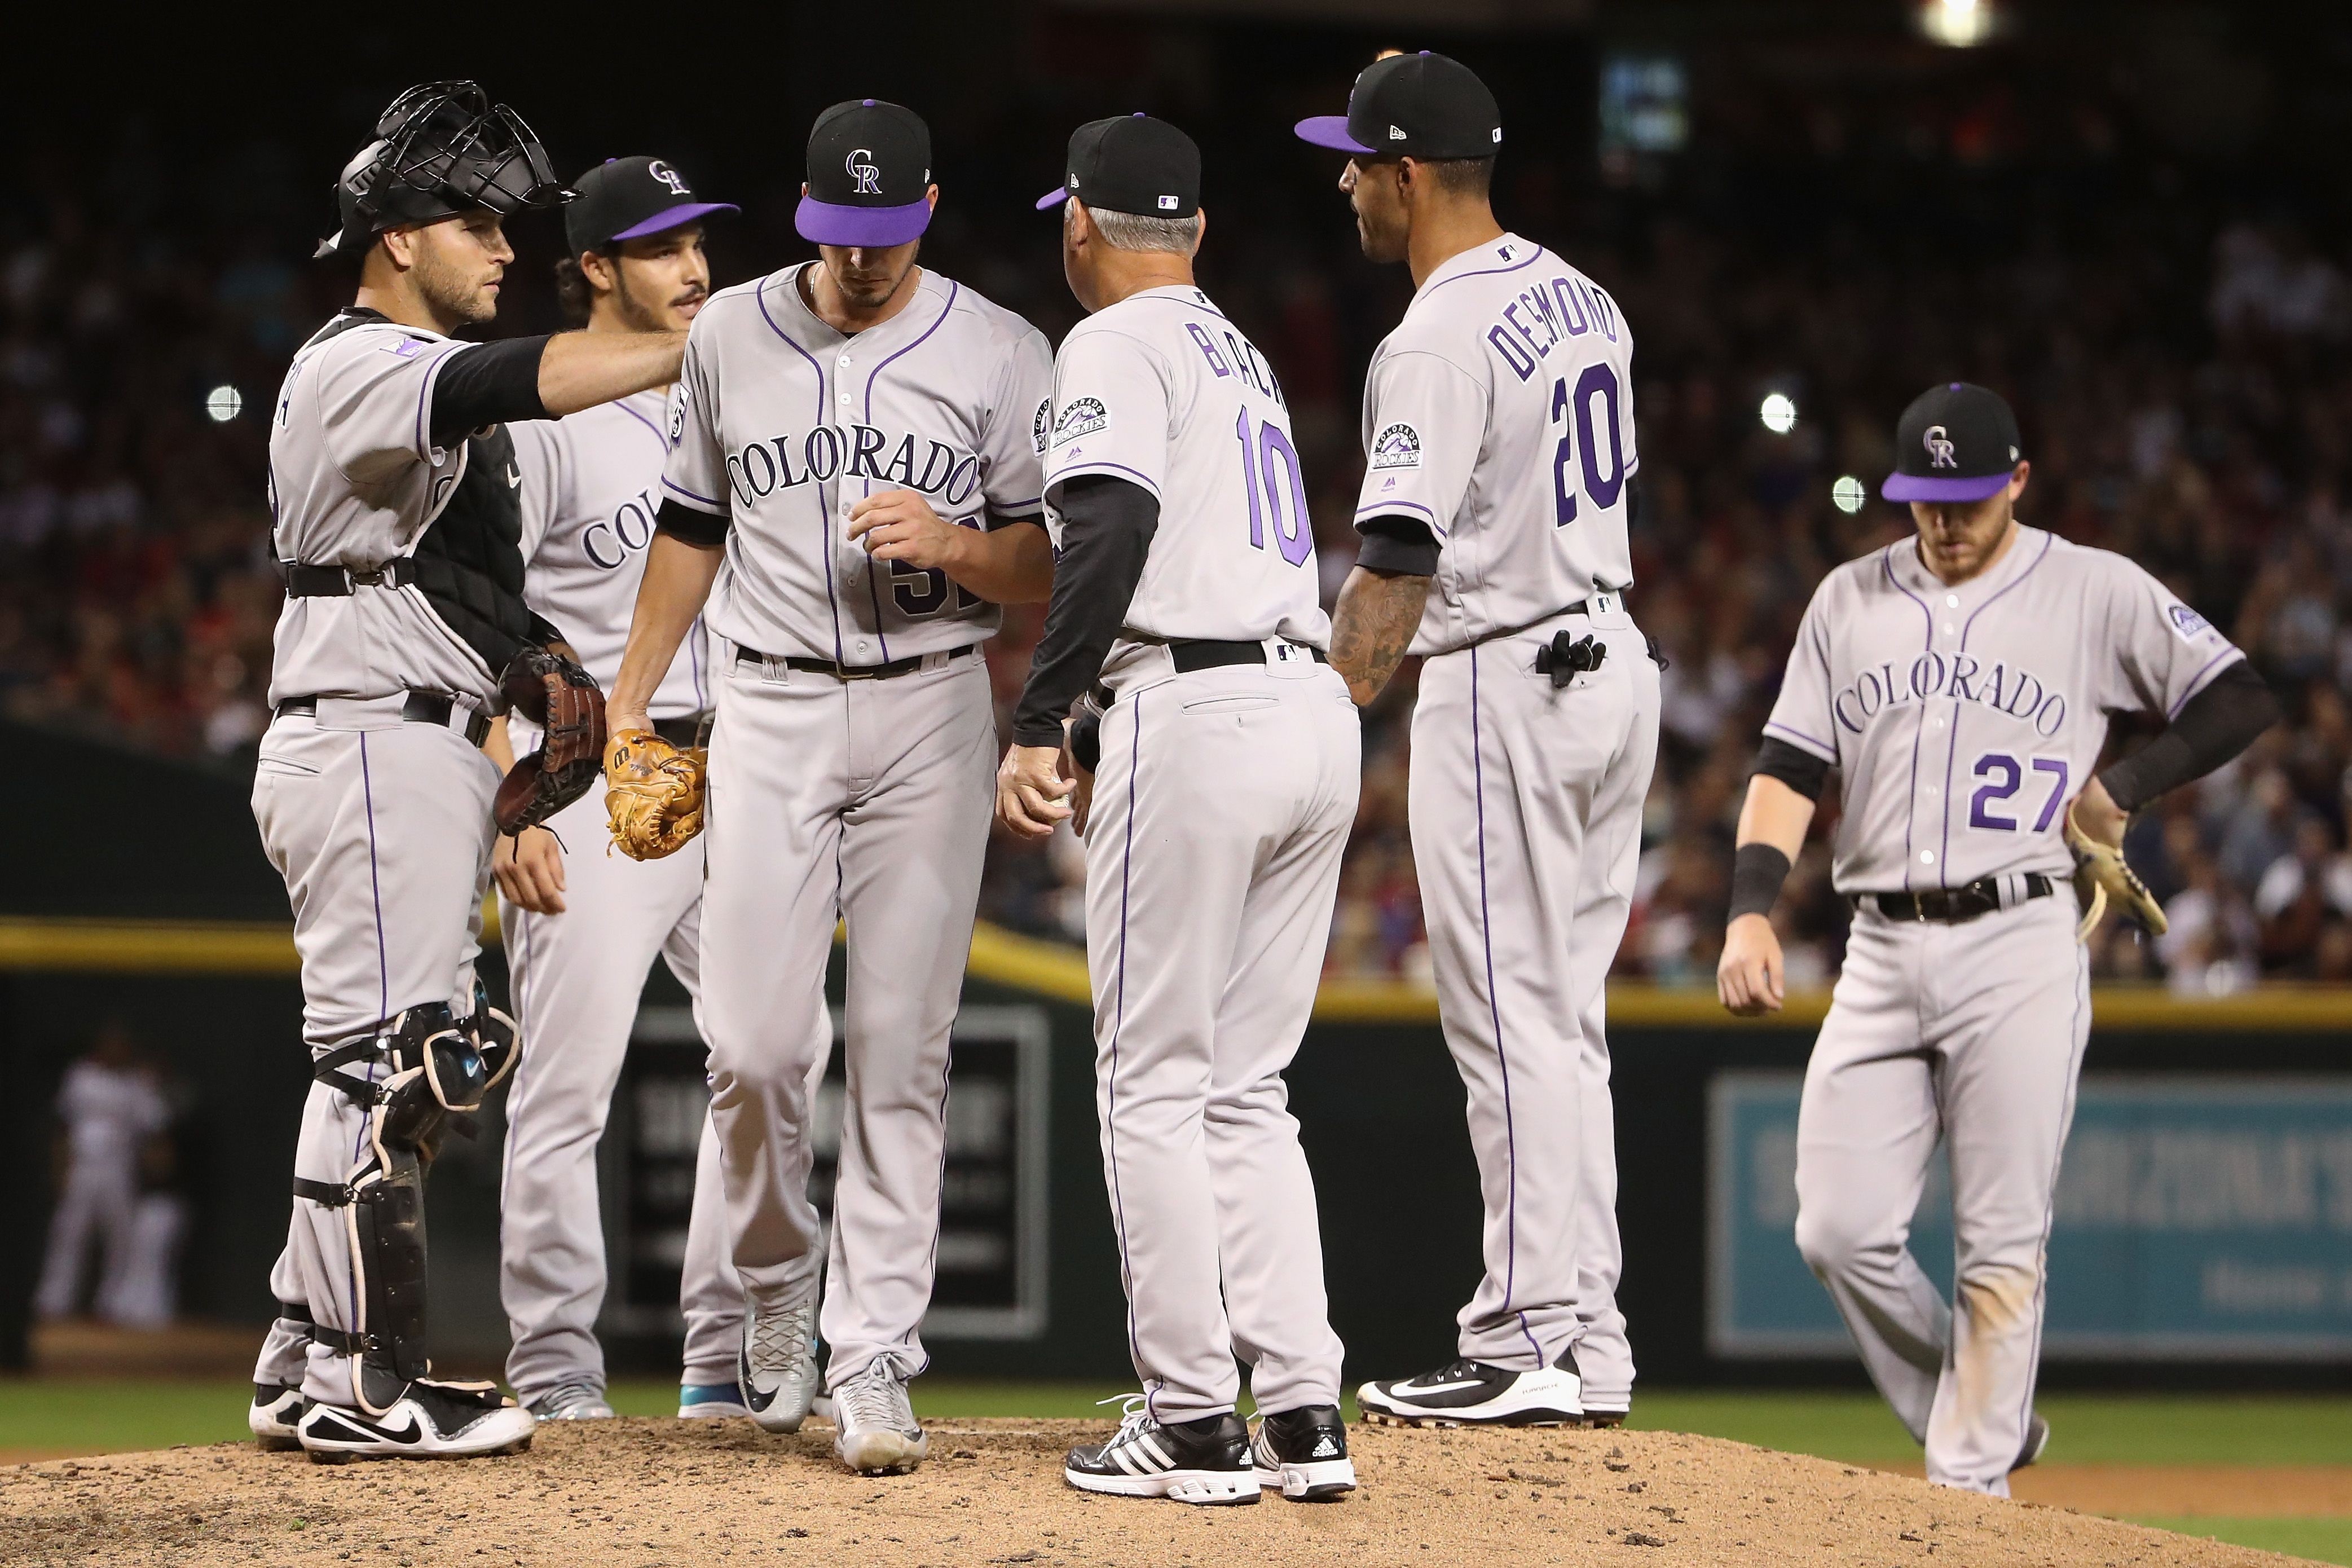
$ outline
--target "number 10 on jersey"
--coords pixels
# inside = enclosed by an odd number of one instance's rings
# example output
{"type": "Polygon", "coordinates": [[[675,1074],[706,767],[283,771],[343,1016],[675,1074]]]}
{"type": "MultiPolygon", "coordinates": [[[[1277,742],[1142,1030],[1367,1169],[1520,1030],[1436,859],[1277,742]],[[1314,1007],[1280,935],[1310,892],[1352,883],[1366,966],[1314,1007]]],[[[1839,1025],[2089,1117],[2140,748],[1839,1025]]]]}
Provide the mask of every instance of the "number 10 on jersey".
{"type": "Polygon", "coordinates": [[[1250,411],[1245,405],[1237,416],[1236,436],[1242,448],[1244,489],[1248,499],[1251,547],[1265,550],[1269,526],[1284,561],[1295,566],[1306,563],[1313,552],[1312,536],[1298,458],[1287,436],[1270,422],[1259,421],[1253,439],[1250,411]]]}

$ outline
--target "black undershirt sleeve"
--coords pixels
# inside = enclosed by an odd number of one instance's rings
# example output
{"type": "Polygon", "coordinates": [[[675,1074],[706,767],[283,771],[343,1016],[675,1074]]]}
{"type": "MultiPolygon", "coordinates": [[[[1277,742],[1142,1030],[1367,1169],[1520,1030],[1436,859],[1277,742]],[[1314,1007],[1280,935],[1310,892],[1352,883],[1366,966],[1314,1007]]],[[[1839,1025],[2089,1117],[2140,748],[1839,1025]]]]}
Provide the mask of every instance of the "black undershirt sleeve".
{"type": "Polygon", "coordinates": [[[2130,812],[2168,791],[2207,774],[2237,755],[2283,716],[2278,700],[2248,660],[2241,659],[2227,667],[2189,701],[2164,731],[2140,751],[2111,765],[2097,776],[2118,807],[2130,812]]]}
{"type": "Polygon", "coordinates": [[[542,335],[494,342],[448,355],[434,381],[429,426],[433,444],[446,447],[476,428],[519,420],[542,420],[551,417],[539,394],[539,369],[550,338],[542,335]]]}
{"type": "Polygon", "coordinates": [[[1356,565],[1384,575],[1434,576],[1439,562],[1439,547],[1426,521],[1405,514],[1381,514],[1363,520],[1358,526],[1362,538],[1356,565]]]}
{"type": "Polygon", "coordinates": [[[1815,755],[1781,739],[1767,736],[1759,747],[1754,773],[1776,778],[1808,799],[1818,801],[1824,788],[1830,764],[1815,755]]]}
{"type": "Polygon", "coordinates": [[[685,505],[674,500],[665,499],[659,505],[656,518],[656,528],[658,532],[671,535],[691,544],[706,548],[714,548],[723,544],[731,521],[730,516],[710,514],[685,505]]]}
{"type": "Polygon", "coordinates": [[[1106,476],[1086,475],[1066,481],[1055,500],[1062,521],[1062,542],[1043,634],[1033,654],[1031,670],[1014,715],[1013,742],[1024,746],[1060,745],[1072,704],[1098,678],[1111,644],[1120,630],[1144,568],[1160,510],[1157,499],[1136,483],[1106,476]]]}

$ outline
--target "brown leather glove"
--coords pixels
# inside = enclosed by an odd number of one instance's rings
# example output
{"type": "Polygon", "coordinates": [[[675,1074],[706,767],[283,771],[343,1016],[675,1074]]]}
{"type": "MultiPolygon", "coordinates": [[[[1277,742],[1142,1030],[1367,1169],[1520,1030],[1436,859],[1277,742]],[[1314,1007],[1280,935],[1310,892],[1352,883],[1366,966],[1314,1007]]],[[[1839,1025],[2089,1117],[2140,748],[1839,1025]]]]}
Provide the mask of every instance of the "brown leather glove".
{"type": "Polygon", "coordinates": [[[588,792],[597,775],[606,739],[604,698],[593,678],[573,659],[550,648],[529,647],[517,655],[504,674],[502,687],[511,707],[542,729],[541,748],[514,765],[501,781],[495,796],[494,816],[499,833],[510,836],[541,823],[588,792]]]}
{"type": "Polygon", "coordinates": [[[656,859],[672,855],[700,831],[703,821],[707,750],[699,748],[680,749],[646,730],[627,730],[611,735],[605,752],[606,802],[613,844],[634,860],[656,859]]]}

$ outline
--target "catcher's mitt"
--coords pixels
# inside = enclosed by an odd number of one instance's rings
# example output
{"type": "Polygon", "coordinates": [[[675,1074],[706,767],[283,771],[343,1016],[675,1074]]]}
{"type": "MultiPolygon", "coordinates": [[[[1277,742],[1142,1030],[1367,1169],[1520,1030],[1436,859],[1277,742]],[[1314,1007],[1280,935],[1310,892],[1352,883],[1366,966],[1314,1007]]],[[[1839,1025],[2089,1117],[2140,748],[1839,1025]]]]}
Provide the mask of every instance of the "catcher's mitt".
{"type": "Polygon", "coordinates": [[[542,822],[588,792],[597,775],[606,737],[604,697],[593,678],[573,659],[551,648],[526,647],[514,658],[502,677],[502,689],[512,709],[541,727],[543,738],[538,750],[514,765],[501,781],[495,796],[494,816],[499,833],[511,836],[542,822]]]}
{"type": "Polygon", "coordinates": [[[707,751],[702,748],[679,749],[647,730],[629,730],[612,734],[605,752],[606,801],[613,843],[634,860],[649,860],[672,855],[700,831],[703,822],[707,751]]]}
{"type": "Polygon", "coordinates": [[[2144,882],[2126,863],[2120,846],[2092,837],[2079,826],[2071,803],[2064,817],[2064,838],[2076,861],[2074,882],[2084,914],[2078,926],[2078,940],[2086,939],[2098,922],[2111,896],[2119,908],[2136,920],[2153,935],[2162,936],[2168,930],[2167,916],[2144,882]]]}

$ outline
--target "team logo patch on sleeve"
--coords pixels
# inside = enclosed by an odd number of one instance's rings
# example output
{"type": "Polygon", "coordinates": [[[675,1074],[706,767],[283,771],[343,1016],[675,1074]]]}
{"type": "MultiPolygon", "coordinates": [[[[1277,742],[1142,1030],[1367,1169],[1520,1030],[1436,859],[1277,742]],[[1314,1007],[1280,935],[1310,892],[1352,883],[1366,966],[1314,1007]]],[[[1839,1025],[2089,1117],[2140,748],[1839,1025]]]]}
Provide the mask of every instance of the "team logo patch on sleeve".
{"type": "Polygon", "coordinates": [[[1053,426],[1052,445],[1057,447],[1074,439],[1104,429],[1108,422],[1105,405],[1097,398],[1083,396],[1075,399],[1062,409],[1053,426]]]}
{"type": "Polygon", "coordinates": [[[2176,601],[2168,606],[2168,616],[2175,629],[2184,639],[2193,641],[2212,628],[2210,622],[2199,613],[2186,605],[2176,601]]]}
{"type": "Polygon", "coordinates": [[[1034,452],[1042,457],[1047,449],[1052,416],[1051,398],[1041,399],[1033,416],[1032,437],[1034,452]]]}
{"type": "Polygon", "coordinates": [[[1412,425],[1400,422],[1388,426],[1381,432],[1371,449],[1370,467],[1374,469],[1412,468],[1419,466],[1422,450],[1421,438],[1412,425]]]}
{"type": "Polygon", "coordinates": [[[682,384],[675,393],[671,400],[668,426],[668,440],[673,448],[678,444],[682,437],[686,414],[686,395],[682,384]]]}

